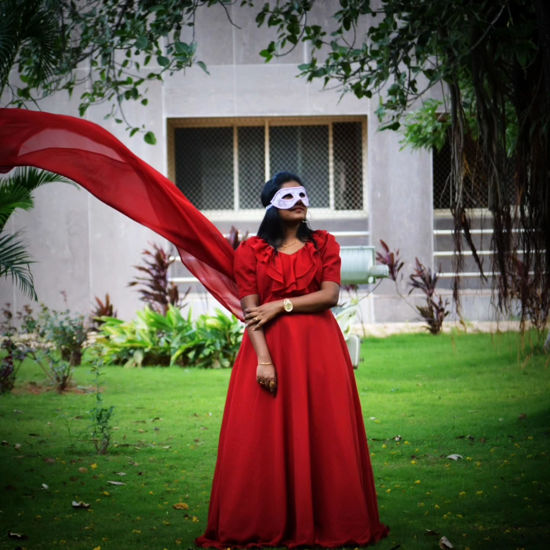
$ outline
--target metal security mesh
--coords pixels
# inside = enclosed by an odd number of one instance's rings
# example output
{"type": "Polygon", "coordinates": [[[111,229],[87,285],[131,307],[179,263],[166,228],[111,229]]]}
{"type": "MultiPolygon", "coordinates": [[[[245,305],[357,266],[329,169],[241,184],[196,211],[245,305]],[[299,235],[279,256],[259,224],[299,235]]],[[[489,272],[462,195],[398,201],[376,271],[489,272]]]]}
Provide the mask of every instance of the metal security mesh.
{"type": "MultiPolygon", "coordinates": [[[[491,198],[489,193],[484,170],[476,142],[466,138],[464,148],[464,166],[465,176],[463,192],[464,207],[469,208],[489,208],[491,204],[491,198]]],[[[433,173],[433,205],[435,209],[447,209],[451,207],[453,199],[453,191],[450,180],[451,168],[451,146],[448,138],[440,151],[433,149],[432,163],[433,173]]],[[[506,201],[511,205],[514,201],[514,190],[512,169],[510,167],[509,176],[502,184],[503,192],[506,201]]]]}
{"type": "Polygon", "coordinates": [[[310,201],[310,207],[325,208],[330,207],[329,178],[329,129],[327,125],[314,126],[270,126],[270,174],[274,174],[280,171],[288,171],[299,175],[307,188],[310,201]]]}
{"type": "Polygon", "coordinates": [[[244,126],[237,129],[238,134],[238,147],[239,207],[242,209],[252,209],[261,207],[260,194],[265,178],[265,131],[264,126],[244,126]]]}
{"type": "Polygon", "coordinates": [[[281,170],[293,172],[300,176],[307,187],[311,208],[330,208],[341,211],[363,209],[363,122],[326,122],[314,124],[279,124],[275,121],[264,122],[259,119],[257,125],[236,125],[193,127],[177,127],[174,134],[175,148],[174,159],[176,184],[191,201],[201,210],[261,209],[260,194],[267,173],[272,175],[281,170]]]}
{"type": "Polygon", "coordinates": [[[201,210],[234,209],[233,176],[233,128],[228,127],[176,128],[175,133],[175,162],[176,184],[193,204],[201,210]]]}
{"type": "Polygon", "coordinates": [[[333,123],[333,152],[334,206],[336,210],[359,210],[363,208],[363,174],[362,167],[363,163],[362,146],[362,125],[358,122],[333,123]]]}

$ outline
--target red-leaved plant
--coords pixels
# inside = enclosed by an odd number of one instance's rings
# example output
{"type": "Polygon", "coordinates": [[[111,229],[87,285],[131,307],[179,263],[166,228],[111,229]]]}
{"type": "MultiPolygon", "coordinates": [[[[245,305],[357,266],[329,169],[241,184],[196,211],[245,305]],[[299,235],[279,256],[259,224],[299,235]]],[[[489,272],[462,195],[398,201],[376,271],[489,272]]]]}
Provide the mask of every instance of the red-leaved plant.
{"type": "Polygon", "coordinates": [[[428,326],[428,330],[433,334],[440,334],[444,320],[451,312],[446,308],[449,304],[447,299],[443,300],[441,296],[436,295],[436,288],[438,279],[438,275],[429,268],[423,265],[418,258],[415,258],[416,265],[414,270],[409,276],[409,286],[410,284],[409,296],[416,288],[425,294],[426,306],[416,306],[416,308],[428,326]]]}
{"type": "Polygon", "coordinates": [[[106,292],[104,300],[96,296],[95,299],[96,304],[92,310],[90,317],[91,323],[94,329],[98,329],[103,323],[102,317],[117,317],[117,313],[112,302],[111,302],[109,293],[106,292]]]}
{"type": "Polygon", "coordinates": [[[418,258],[415,258],[415,267],[413,271],[409,276],[408,286],[410,286],[409,295],[416,289],[422,292],[425,296],[425,305],[421,306],[415,306],[400,292],[400,283],[402,279],[399,275],[405,264],[399,256],[399,250],[393,251],[390,248],[383,240],[380,240],[384,252],[377,252],[376,257],[377,262],[388,266],[389,270],[389,277],[394,281],[396,290],[399,296],[412,308],[419,313],[426,323],[430,333],[435,334],[440,334],[444,320],[451,313],[448,309],[449,301],[436,294],[436,288],[438,279],[438,275],[429,268],[423,265],[418,258]]]}
{"type": "Polygon", "coordinates": [[[248,231],[241,237],[239,231],[235,226],[231,226],[229,234],[227,238],[229,242],[233,249],[237,249],[240,244],[247,239],[248,235],[248,231]]]}
{"type": "Polygon", "coordinates": [[[140,295],[140,299],[149,305],[151,309],[166,316],[169,305],[179,306],[188,293],[190,289],[185,292],[184,296],[180,297],[179,291],[177,285],[169,280],[168,274],[170,266],[175,260],[168,251],[158,245],[153,243],[150,250],[146,249],[142,251],[143,257],[143,265],[138,265],[134,266],[138,271],[144,274],[144,276],[135,277],[127,286],[135,286],[140,285],[139,291],[140,295]]]}
{"type": "Polygon", "coordinates": [[[389,270],[389,277],[397,284],[399,273],[403,267],[404,263],[399,257],[400,250],[398,248],[395,252],[391,250],[384,240],[380,240],[380,244],[381,244],[385,252],[376,252],[376,261],[384,265],[388,266],[389,270]]]}

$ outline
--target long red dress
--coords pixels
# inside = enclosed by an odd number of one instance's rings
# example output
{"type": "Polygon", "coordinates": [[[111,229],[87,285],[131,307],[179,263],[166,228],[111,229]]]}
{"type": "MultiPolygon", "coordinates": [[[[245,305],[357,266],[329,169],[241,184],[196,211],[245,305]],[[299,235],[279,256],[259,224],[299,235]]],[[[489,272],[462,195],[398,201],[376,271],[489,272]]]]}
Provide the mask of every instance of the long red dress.
{"type": "MultiPolygon", "coordinates": [[[[319,546],[330,547],[366,545],[384,537],[389,530],[380,522],[363,420],[353,371],[346,344],[331,310],[318,313],[294,313],[281,315],[265,327],[264,331],[271,356],[277,371],[278,390],[275,398],[256,383],[257,356],[246,333],[232,373],[221,431],[206,533],[196,541],[198,545],[225,548],[229,546],[319,546]]],[[[314,235],[317,246],[310,242],[293,255],[275,253],[273,248],[257,237],[250,238],[238,248],[235,260],[235,274],[240,296],[258,294],[261,303],[318,291],[322,281],[340,282],[339,247],[333,236],[323,231],[316,231],[314,235]]]]}
{"type": "MultiPolygon", "coordinates": [[[[354,377],[345,343],[331,311],[319,313],[281,315],[263,330],[278,374],[278,391],[275,399],[255,382],[257,358],[246,334],[231,377],[221,434],[207,530],[196,542],[203,546],[321,546],[364,545],[381,539],[388,529],[379,522],[376,499],[364,427],[354,377]]],[[[15,109],[0,109],[0,173],[16,166],[34,166],[65,175],[84,186],[99,199],[167,238],[177,247],[183,262],[221,303],[242,320],[239,297],[258,293],[262,302],[317,291],[322,280],[339,282],[339,249],[333,237],[325,232],[315,232],[316,247],[310,242],[293,255],[275,254],[272,248],[256,237],[246,240],[235,253],[216,227],[204,217],[170,181],[136,156],[117,139],[98,125],[73,117],[15,109]]]]}

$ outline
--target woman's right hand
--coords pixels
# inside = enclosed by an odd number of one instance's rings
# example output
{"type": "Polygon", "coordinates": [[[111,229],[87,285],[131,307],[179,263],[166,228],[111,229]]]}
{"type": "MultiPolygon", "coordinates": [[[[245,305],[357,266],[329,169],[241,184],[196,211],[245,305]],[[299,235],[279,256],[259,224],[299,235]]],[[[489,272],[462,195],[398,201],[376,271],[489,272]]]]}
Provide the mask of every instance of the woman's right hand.
{"type": "Polygon", "coordinates": [[[268,365],[259,363],[257,366],[256,377],[257,381],[260,385],[263,388],[275,396],[277,391],[277,377],[275,368],[273,364],[268,365]]]}

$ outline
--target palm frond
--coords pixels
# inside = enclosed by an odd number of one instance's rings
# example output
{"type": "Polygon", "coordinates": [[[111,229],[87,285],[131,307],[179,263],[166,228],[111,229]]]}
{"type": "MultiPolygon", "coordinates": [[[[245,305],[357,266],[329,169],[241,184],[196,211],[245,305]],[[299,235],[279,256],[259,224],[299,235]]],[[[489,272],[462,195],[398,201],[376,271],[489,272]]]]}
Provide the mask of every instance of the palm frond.
{"type": "Polygon", "coordinates": [[[13,234],[0,233],[0,277],[10,277],[15,284],[17,284],[20,290],[36,301],[37,298],[33,278],[30,266],[33,262],[26,250],[24,244],[20,239],[20,234],[17,232],[13,234]]]}
{"type": "Polygon", "coordinates": [[[27,0],[23,3],[19,0],[1,0],[0,5],[0,93],[8,83],[10,72],[15,69],[24,74],[27,83],[32,87],[39,87],[55,74],[59,63],[59,53],[63,50],[60,40],[59,17],[60,3],[48,2],[41,0],[27,0]],[[27,59],[32,59],[32,63],[23,66],[16,64],[22,52],[27,59]]]}
{"type": "Polygon", "coordinates": [[[33,2],[26,2],[26,10],[24,14],[23,21],[24,43],[22,48],[28,48],[36,52],[33,70],[30,76],[39,83],[46,82],[50,76],[54,75],[58,64],[60,31],[58,23],[57,3],[50,3],[36,0],[33,2]]]}
{"type": "Polygon", "coordinates": [[[19,208],[25,210],[30,210],[33,206],[32,196],[28,190],[16,184],[0,185],[0,231],[3,229],[9,217],[15,209],[19,208]]]}
{"type": "Polygon", "coordinates": [[[58,174],[44,170],[40,170],[33,167],[21,167],[16,169],[9,176],[4,179],[2,185],[16,184],[26,189],[31,192],[42,185],[49,183],[59,182],[73,184],[76,188],[76,184],[70,180],[58,174]]]}
{"type": "Polygon", "coordinates": [[[15,61],[20,42],[20,37],[17,28],[16,6],[14,2],[5,2],[0,5],[0,95],[9,79],[9,75],[15,61]]]}
{"type": "Polygon", "coordinates": [[[32,191],[44,184],[56,182],[75,184],[62,176],[47,171],[41,170],[32,167],[16,168],[12,174],[7,177],[0,180],[0,231],[2,231],[9,217],[15,209],[20,208],[24,210],[30,210],[33,206],[32,191]]]}

